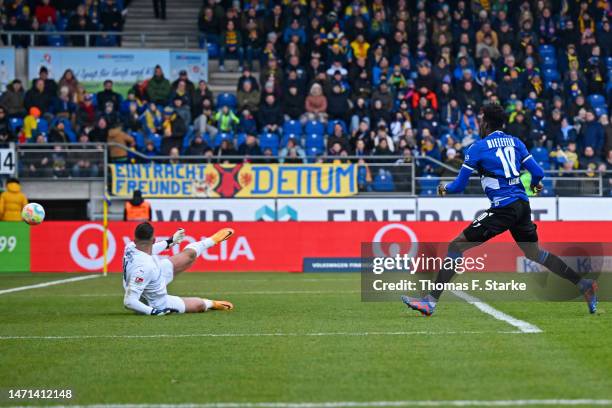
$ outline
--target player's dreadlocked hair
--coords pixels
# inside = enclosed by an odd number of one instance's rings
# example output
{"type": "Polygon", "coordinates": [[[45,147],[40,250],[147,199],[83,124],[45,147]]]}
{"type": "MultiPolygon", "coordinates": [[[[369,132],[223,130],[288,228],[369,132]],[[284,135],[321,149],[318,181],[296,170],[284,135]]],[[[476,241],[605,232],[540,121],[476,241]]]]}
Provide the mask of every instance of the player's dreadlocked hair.
{"type": "Polygon", "coordinates": [[[497,104],[488,104],[483,107],[481,111],[483,115],[483,121],[488,125],[489,131],[502,130],[506,123],[507,119],[507,115],[504,109],[501,105],[497,104]]]}

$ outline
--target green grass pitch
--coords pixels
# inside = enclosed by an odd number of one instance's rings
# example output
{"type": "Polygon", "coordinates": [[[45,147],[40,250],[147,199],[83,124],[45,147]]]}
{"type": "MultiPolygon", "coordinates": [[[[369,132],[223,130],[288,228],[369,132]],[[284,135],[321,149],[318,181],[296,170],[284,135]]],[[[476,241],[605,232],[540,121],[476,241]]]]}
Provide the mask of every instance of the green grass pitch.
{"type": "MultiPolygon", "coordinates": [[[[598,315],[589,315],[583,302],[492,302],[497,309],[542,328],[543,334],[510,334],[515,328],[484,313],[464,301],[441,302],[434,316],[427,318],[407,310],[401,302],[361,303],[359,274],[318,274],[186,273],[169,286],[169,293],[186,296],[193,295],[234,301],[235,311],[158,317],[137,316],[123,309],[121,279],[119,274],[94,279],[0,295],[0,391],[12,388],[71,388],[76,396],[66,404],[158,403],[386,401],[423,400],[612,399],[612,314],[606,312],[611,303],[602,303],[598,315]]],[[[0,290],[75,276],[66,274],[13,274],[0,277],[0,290]]],[[[46,401],[9,401],[4,394],[0,405],[32,405],[46,401]]]]}

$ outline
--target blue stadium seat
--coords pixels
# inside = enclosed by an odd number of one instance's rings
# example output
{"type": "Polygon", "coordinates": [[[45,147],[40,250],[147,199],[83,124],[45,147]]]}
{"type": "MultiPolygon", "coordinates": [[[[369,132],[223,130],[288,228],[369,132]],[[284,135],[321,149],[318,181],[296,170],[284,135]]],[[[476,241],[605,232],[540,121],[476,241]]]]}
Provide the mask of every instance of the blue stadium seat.
{"type": "Polygon", "coordinates": [[[315,134],[322,136],[324,135],[325,131],[325,127],[324,127],[323,123],[316,121],[308,121],[305,125],[304,132],[306,135],[315,134]]]}
{"type": "Polygon", "coordinates": [[[56,27],[58,31],[67,31],[68,22],[68,18],[59,15],[56,21],[56,27]]]}
{"type": "Polygon", "coordinates": [[[15,133],[16,133],[21,130],[21,129],[23,126],[23,118],[11,118],[9,121],[9,125],[11,130],[15,133]]]}
{"type": "Polygon", "coordinates": [[[540,56],[545,57],[547,56],[555,58],[556,56],[556,52],[554,46],[544,44],[546,45],[540,45],[539,50],[539,52],[540,56]]]}
{"type": "Polygon", "coordinates": [[[391,173],[387,170],[381,168],[375,177],[373,182],[372,187],[374,191],[381,191],[385,192],[394,191],[395,189],[391,173]]]}
{"type": "Polygon", "coordinates": [[[61,47],[66,45],[66,43],[64,37],[60,35],[49,35],[47,38],[47,43],[49,46],[56,47],[61,47]]]}
{"type": "Polygon", "coordinates": [[[308,150],[314,148],[321,152],[325,151],[325,139],[323,135],[315,133],[311,133],[306,135],[305,142],[305,148],[308,150]]]}
{"type": "Polygon", "coordinates": [[[594,108],[594,112],[597,117],[599,118],[601,115],[606,114],[607,114],[608,108],[607,110],[607,106],[604,105],[602,108],[602,106],[598,106],[594,108]]]}
{"type": "Polygon", "coordinates": [[[195,135],[194,129],[193,126],[189,126],[187,132],[183,138],[182,153],[184,153],[190,145],[192,142],[195,135]]]}
{"type": "Polygon", "coordinates": [[[606,58],[606,66],[608,70],[611,70],[612,68],[612,56],[610,56],[606,58]]]}
{"type": "Polygon", "coordinates": [[[587,99],[589,104],[594,108],[599,107],[603,107],[606,105],[606,101],[604,96],[599,94],[592,94],[587,97],[587,99]]]}
{"type": "Polygon", "coordinates": [[[269,148],[272,150],[273,155],[277,155],[279,146],[279,136],[274,133],[264,133],[260,135],[260,139],[259,141],[261,150],[263,151],[269,148]]]}
{"type": "Polygon", "coordinates": [[[560,76],[559,72],[555,69],[547,68],[549,69],[544,69],[543,72],[544,79],[546,82],[555,81],[559,81],[561,77],[560,76]]]}
{"type": "Polygon", "coordinates": [[[547,197],[551,197],[555,195],[553,186],[553,182],[552,180],[548,178],[544,178],[542,181],[543,187],[543,189],[539,196],[547,197]]]}
{"type": "Polygon", "coordinates": [[[334,120],[330,120],[328,123],[327,128],[327,134],[332,136],[334,128],[336,124],[340,124],[342,127],[344,133],[347,133],[347,128],[346,124],[343,120],[337,120],[339,119],[334,120]]]}
{"type": "Polygon", "coordinates": [[[557,62],[555,58],[553,57],[547,56],[543,56],[542,60],[542,64],[541,68],[544,69],[552,69],[556,70],[557,68],[557,62]]]}
{"type": "MultiPolygon", "coordinates": [[[[207,44],[208,58],[218,58],[219,56],[219,47],[216,43],[208,42],[207,44]]],[[[200,48],[204,48],[204,46],[205,40],[203,39],[201,43],[201,44],[200,48]]]]}
{"type": "Polygon", "coordinates": [[[536,162],[539,162],[548,161],[549,155],[549,154],[548,150],[544,147],[535,147],[531,149],[530,153],[533,157],[536,162]]]}
{"type": "Polygon", "coordinates": [[[306,148],[306,155],[311,158],[321,155],[324,152],[323,149],[321,149],[315,146],[308,148],[306,148]]]}
{"type": "Polygon", "coordinates": [[[228,106],[229,107],[233,110],[235,110],[237,106],[237,100],[236,96],[230,93],[223,93],[218,95],[217,100],[217,107],[220,108],[224,106],[228,106]]]}
{"type": "Polygon", "coordinates": [[[205,133],[202,136],[203,140],[208,146],[213,147],[213,141],[210,135],[211,134],[205,133]]]}
{"type": "Polygon", "coordinates": [[[423,178],[419,178],[418,181],[419,191],[419,195],[424,196],[433,196],[437,195],[437,188],[440,182],[440,178],[438,176],[428,175],[423,178]]]}
{"type": "Polygon", "coordinates": [[[162,137],[156,134],[150,134],[148,138],[148,140],[150,140],[152,141],[154,145],[156,150],[159,152],[161,149],[162,137]]]}
{"type": "Polygon", "coordinates": [[[145,146],[145,140],[144,136],[141,132],[137,132],[133,131],[128,133],[133,137],[135,141],[136,147],[139,150],[143,150],[145,146]]]}
{"type": "Polygon", "coordinates": [[[40,118],[38,120],[37,129],[40,133],[47,134],[49,129],[49,125],[46,119],[40,118]]]}
{"type": "Polygon", "coordinates": [[[245,143],[246,141],[246,137],[247,137],[246,133],[238,133],[236,136],[236,147],[238,147],[245,143]]]}
{"type": "Polygon", "coordinates": [[[289,120],[284,122],[283,127],[283,135],[293,135],[294,138],[300,137],[303,133],[301,122],[298,120],[289,120]]]}
{"type": "Polygon", "coordinates": [[[550,161],[546,160],[547,161],[539,161],[537,162],[540,167],[544,170],[550,170],[551,168],[550,161]]]}
{"type": "Polygon", "coordinates": [[[233,141],[233,135],[234,134],[230,133],[219,132],[215,137],[214,142],[214,147],[216,147],[220,146],[223,141],[226,140],[233,141]]]}

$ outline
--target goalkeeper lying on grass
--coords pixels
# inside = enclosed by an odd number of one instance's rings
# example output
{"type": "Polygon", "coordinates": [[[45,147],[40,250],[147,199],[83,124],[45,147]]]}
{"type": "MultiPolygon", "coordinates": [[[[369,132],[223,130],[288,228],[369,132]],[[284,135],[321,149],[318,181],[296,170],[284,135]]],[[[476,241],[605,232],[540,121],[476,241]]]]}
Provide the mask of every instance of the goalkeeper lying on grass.
{"type": "Polygon", "coordinates": [[[157,254],[183,241],[184,237],[184,229],[179,229],[169,240],[155,242],[154,229],[150,223],[145,222],[138,225],[135,230],[134,241],[126,245],[123,260],[123,285],[125,290],[124,303],[125,307],[138,313],[149,315],[165,315],[171,313],[193,313],[204,312],[208,310],[233,310],[233,304],[226,301],[218,301],[194,297],[181,298],[167,294],[167,285],[174,279],[175,275],[186,270],[192,265],[205,249],[213,246],[231,237],[235,231],[229,228],[223,228],[210,237],[187,245],[183,251],[169,258],[161,259],[157,254]]]}

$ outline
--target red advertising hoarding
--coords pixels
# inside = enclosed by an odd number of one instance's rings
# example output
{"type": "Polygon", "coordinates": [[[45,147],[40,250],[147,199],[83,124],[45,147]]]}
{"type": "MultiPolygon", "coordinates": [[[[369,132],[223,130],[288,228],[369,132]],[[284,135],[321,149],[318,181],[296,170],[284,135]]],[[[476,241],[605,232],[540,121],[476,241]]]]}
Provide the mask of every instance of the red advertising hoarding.
{"type": "MultiPolygon", "coordinates": [[[[237,222],[233,223],[173,222],[154,223],[158,239],[165,239],[180,227],[185,228],[189,242],[209,236],[221,227],[230,226],[236,230],[236,234],[232,239],[206,251],[193,266],[192,271],[245,271],[302,272],[304,258],[360,258],[361,243],[374,242],[446,242],[456,236],[468,223],[462,222],[288,222],[237,222]]],[[[102,227],[100,223],[75,222],[46,222],[31,229],[31,271],[36,272],[53,272],[100,271],[102,267],[102,227]]],[[[540,222],[538,230],[542,242],[612,242],[612,222],[540,222]]],[[[111,272],[121,272],[121,261],[124,245],[131,240],[136,223],[120,222],[110,222],[108,240],[109,244],[108,257],[111,272]]],[[[511,236],[507,233],[496,237],[495,241],[511,241],[511,236]]],[[[165,255],[171,255],[172,251],[166,251],[165,255]]]]}

